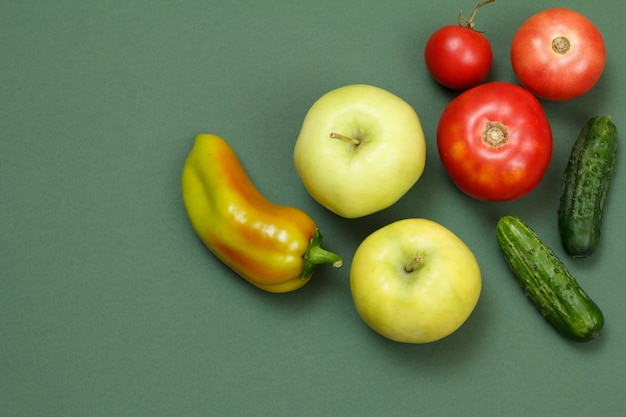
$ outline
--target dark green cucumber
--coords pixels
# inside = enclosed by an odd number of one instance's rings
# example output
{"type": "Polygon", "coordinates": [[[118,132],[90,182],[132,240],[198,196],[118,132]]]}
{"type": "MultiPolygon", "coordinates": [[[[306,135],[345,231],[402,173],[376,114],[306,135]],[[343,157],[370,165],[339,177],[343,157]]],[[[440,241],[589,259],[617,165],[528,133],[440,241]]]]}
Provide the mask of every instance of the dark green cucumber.
{"type": "Polygon", "coordinates": [[[497,239],[506,260],[510,268],[516,276],[525,293],[545,318],[563,335],[573,340],[581,342],[588,341],[598,337],[604,322],[603,314],[597,305],[585,292],[551,249],[544,244],[532,230],[520,218],[513,216],[504,216],[497,223],[497,239]]]}
{"type": "Polygon", "coordinates": [[[565,173],[565,177],[563,190],[558,211],[558,224],[561,240],[565,251],[573,257],[585,257],[591,255],[597,248],[601,232],[604,208],[610,182],[616,159],[617,143],[617,130],[609,116],[598,116],[590,119],[582,129],[572,149],[565,173]]]}

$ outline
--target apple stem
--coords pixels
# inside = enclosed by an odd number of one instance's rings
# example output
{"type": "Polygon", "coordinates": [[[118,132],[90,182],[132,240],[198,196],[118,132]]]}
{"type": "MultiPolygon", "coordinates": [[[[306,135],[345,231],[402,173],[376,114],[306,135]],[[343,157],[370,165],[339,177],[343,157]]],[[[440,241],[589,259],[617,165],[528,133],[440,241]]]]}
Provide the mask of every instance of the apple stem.
{"type": "Polygon", "coordinates": [[[356,146],[360,145],[361,141],[357,139],[333,132],[334,133],[330,133],[330,138],[337,139],[347,142],[356,146]]]}
{"type": "Polygon", "coordinates": [[[410,262],[405,266],[405,270],[407,273],[411,273],[415,271],[415,269],[419,267],[423,262],[423,257],[418,255],[410,260],[410,262]]]}

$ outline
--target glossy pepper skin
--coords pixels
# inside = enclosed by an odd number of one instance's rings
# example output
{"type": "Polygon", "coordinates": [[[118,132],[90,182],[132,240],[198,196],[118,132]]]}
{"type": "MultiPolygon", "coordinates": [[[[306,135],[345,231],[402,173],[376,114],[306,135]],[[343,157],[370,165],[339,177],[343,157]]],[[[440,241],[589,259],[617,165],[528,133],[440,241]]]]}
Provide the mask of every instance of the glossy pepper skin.
{"type": "Polygon", "coordinates": [[[212,253],[242,277],[257,287],[269,292],[282,293],[298,289],[309,281],[317,264],[330,263],[339,268],[343,263],[340,256],[320,248],[322,237],[315,222],[304,212],[296,208],[273,204],[260,193],[247,175],[239,159],[227,142],[218,136],[210,134],[201,134],[196,136],[194,145],[187,158],[182,173],[182,195],[189,219],[196,233],[212,253]]]}

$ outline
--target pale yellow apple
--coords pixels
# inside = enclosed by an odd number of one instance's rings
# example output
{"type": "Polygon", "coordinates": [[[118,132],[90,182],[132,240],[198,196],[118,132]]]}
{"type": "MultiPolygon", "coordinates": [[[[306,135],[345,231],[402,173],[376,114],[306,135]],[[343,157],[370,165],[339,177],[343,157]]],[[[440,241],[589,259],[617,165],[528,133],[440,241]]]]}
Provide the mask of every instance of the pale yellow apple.
{"type": "Polygon", "coordinates": [[[428,343],[444,338],[458,329],[469,318],[479,299],[482,283],[479,265],[471,250],[462,240],[447,228],[431,220],[414,218],[396,221],[372,233],[359,246],[354,256],[350,273],[351,292],[356,309],[363,321],[374,330],[386,338],[399,342],[410,343],[428,343]]]}
{"type": "Polygon", "coordinates": [[[328,92],[316,101],[305,116],[294,150],[294,160],[296,169],[310,195],[323,206],[335,213],[346,218],[362,217],[389,207],[407,193],[419,179],[424,170],[426,154],[426,146],[423,131],[418,115],[406,101],[386,90],[370,85],[359,84],[346,86],[328,92]]]}

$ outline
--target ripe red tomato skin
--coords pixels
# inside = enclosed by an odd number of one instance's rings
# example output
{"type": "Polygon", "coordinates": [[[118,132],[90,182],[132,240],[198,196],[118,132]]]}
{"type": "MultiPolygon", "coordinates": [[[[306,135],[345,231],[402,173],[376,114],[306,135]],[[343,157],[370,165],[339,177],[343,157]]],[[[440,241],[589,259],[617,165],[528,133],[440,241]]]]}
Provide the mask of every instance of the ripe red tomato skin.
{"type": "Polygon", "coordinates": [[[437,145],[442,164],[457,187],[470,196],[482,201],[511,201],[525,196],[537,186],[543,177],[551,159],[553,143],[550,124],[540,103],[531,93],[517,85],[504,82],[489,82],[475,87],[460,94],[450,102],[441,115],[437,130],[437,145]],[[482,142],[481,133],[487,121],[500,122],[508,127],[509,133],[508,143],[497,149],[489,147],[482,142]]]}
{"type": "Polygon", "coordinates": [[[597,82],[601,76],[606,62],[606,51],[603,37],[595,25],[583,15],[573,10],[565,8],[554,8],[541,11],[527,19],[518,29],[514,36],[511,47],[511,63],[515,74],[522,85],[538,97],[554,101],[564,101],[578,97],[589,91],[597,82]],[[559,36],[564,36],[570,40],[571,49],[566,54],[559,54],[552,50],[552,40],[559,36]]]}
{"type": "Polygon", "coordinates": [[[487,77],[492,64],[492,50],[489,42],[485,36],[475,30],[459,25],[447,25],[434,32],[426,43],[424,55],[426,65],[433,78],[441,84],[451,89],[458,90],[464,90],[477,85],[487,77]]]}

